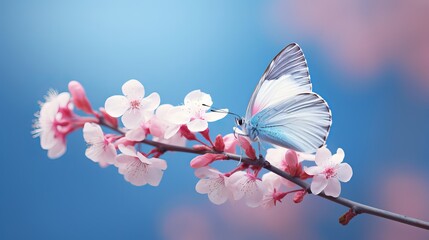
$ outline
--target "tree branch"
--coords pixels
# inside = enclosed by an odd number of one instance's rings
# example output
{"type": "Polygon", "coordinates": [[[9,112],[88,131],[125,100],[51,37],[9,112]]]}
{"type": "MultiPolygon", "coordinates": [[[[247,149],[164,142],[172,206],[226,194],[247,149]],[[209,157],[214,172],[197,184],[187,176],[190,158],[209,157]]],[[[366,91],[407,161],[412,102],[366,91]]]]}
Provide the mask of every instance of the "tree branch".
{"type": "MultiPolygon", "coordinates": [[[[287,173],[273,166],[261,156],[256,160],[234,154],[223,152],[210,151],[198,150],[191,148],[179,146],[171,145],[146,139],[140,142],[155,147],[164,152],[169,151],[190,153],[202,155],[208,153],[223,154],[230,160],[240,161],[250,165],[262,167],[294,183],[304,189],[311,195],[310,185],[306,182],[298,178],[293,177],[287,173]]],[[[391,220],[424,229],[429,230],[429,222],[410,217],[373,207],[344,198],[340,197],[336,198],[326,195],[322,192],[316,196],[326,199],[349,208],[356,214],[361,214],[365,213],[371,215],[391,220]]],[[[112,128],[101,119],[100,124],[105,126],[119,133],[124,133],[119,129],[112,128]]]]}

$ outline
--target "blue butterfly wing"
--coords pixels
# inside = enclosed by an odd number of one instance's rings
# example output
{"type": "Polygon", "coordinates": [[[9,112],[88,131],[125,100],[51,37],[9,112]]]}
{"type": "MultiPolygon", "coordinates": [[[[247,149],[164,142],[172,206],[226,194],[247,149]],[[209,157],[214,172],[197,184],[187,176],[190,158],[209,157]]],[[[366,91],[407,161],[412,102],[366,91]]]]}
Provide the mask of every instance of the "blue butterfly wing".
{"type": "Polygon", "coordinates": [[[248,120],[257,113],[268,107],[283,101],[300,93],[307,92],[311,92],[311,84],[310,77],[306,60],[302,51],[298,44],[292,43],[285,47],[271,62],[262,76],[251,97],[246,113],[245,119],[248,120]]]}
{"type": "Polygon", "coordinates": [[[331,112],[325,100],[315,93],[302,93],[284,101],[269,107],[259,112],[250,119],[250,126],[255,129],[259,138],[264,141],[301,152],[310,153],[314,153],[319,148],[325,144],[332,122],[331,112]]]}

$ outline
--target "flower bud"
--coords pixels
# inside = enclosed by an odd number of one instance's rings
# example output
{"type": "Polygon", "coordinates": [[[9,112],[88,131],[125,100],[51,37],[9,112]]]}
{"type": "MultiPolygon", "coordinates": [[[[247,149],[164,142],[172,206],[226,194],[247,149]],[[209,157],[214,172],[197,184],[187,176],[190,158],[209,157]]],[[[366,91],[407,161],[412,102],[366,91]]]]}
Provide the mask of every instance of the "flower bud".
{"type": "Polygon", "coordinates": [[[224,147],[224,151],[226,152],[235,154],[236,152],[236,147],[238,143],[238,141],[234,134],[228,134],[223,137],[223,141],[225,146],[224,147]]]}
{"type": "Polygon", "coordinates": [[[295,176],[294,177],[298,175],[299,168],[298,159],[296,152],[292,150],[287,150],[285,154],[285,160],[287,165],[286,170],[291,176],[295,176]]]}
{"type": "Polygon", "coordinates": [[[214,147],[214,148],[216,151],[223,152],[225,149],[225,144],[222,136],[220,134],[218,135],[217,136],[215,140],[214,147]]]}
{"type": "Polygon", "coordinates": [[[200,155],[191,160],[190,164],[192,168],[200,168],[208,165],[216,160],[227,159],[227,157],[226,156],[222,154],[217,154],[207,153],[203,155],[200,155]]]}
{"type": "Polygon", "coordinates": [[[195,140],[197,139],[195,135],[196,134],[194,134],[190,131],[186,125],[182,125],[179,130],[182,136],[189,140],[195,140]]]}
{"type": "Polygon", "coordinates": [[[304,190],[296,192],[293,198],[293,200],[295,203],[299,203],[303,201],[304,197],[305,196],[307,192],[306,190],[304,190]]]}
{"type": "Polygon", "coordinates": [[[70,81],[68,85],[69,91],[71,93],[73,102],[76,107],[81,110],[88,114],[92,114],[93,110],[89,101],[87,98],[85,91],[83,87],[79,82],[75,81],[70,81]]]}

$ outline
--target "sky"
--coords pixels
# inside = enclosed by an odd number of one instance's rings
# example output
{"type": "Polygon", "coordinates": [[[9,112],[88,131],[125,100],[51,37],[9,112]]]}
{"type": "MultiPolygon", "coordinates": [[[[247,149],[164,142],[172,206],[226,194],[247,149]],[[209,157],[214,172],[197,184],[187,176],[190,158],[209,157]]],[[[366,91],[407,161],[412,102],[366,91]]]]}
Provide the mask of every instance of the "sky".
{"type": "MultiPolygon", "coordinates": [[[[0,239],[286,239],[391,239],[393,235],[399,239],[428,239],[429,232],[371,216],[359,215],[347,226],[338,225],[338,219],[347,209],[314,196],[308,196],[301,204],[294,204],[290,198],[273,210],[250,209],[239,204],[212,205],[206,196],[195,192],[197,180],[189,166],[192,154],[168,153],[164,157],[168,162],[168,168],[159,187],[137,187],[127,183],[114,167],[102,169],[84,156],[85,144],[80,131],[69,135],[66,155],[52,161],[40,147],[39,139],[31,138],[32,122],[40,102],[50,88],[66,92],[69,80],[77,80],[84,86],[93,106],[101,107],[109,96],[119,94],[122,84],[131,79],[141,80],[147,92],[159,92],[162,103],[181,104],[185,95],[198,88],[212,96],[215,107],[227,109],[244,116],[250,95],[269,62],[283,47],[292,42],[299,43],[307,58],[314,90],[328,102],[333,114],[333,125],[327,143],[331,150],[343,148],[346,154],[345,161],[353,167],[354,175],[350,182],[342,185],[342,196],[367,204],[429,221],[428,199],[429,163],[427,159],[429,108],[429,40],[427,28],[429,4],[425,1],[328,1],[324,3],[309,1],[136,1],[23,1],[0,1],[0,99],[5,108],[0,121],[3,126],[0,177],[0,239]]],[[[234,124],[233,118],[226,118],[209,126],[213,135],[230,133],[234,124]]],[[[230,170],[236,164],[226,162],[215,166],[230,170]]]]}

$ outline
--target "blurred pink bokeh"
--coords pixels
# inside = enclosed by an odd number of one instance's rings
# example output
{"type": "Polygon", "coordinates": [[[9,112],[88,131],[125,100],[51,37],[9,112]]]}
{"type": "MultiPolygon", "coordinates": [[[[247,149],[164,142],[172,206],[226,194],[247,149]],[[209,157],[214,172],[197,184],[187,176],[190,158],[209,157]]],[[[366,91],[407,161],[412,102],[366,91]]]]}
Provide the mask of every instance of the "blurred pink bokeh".
{"type": "Polygon", "coordinates": [[[208,199],[203,204],[191,206],[185,203],[182,203],[171,210],[163,217],[163,237],[166,239],[233,239],[237,240],[246,239],[284,239],[286,235],[290,239],[319,239],[317,230],[308,231],[308,226],[314,221],[321,221],[326,210],[318,207],[310,202],[298,204],[293,203],[291,197],[286,197],[285,203],[281,204],[276,207],[267,209],[263,208],[248,208],[243,202],[229,203],[219,206],[211,204],[208,199]]]}
{"type": "MultiPolygon", "coordinates": [[[[429,192],[427,185],[425,176],[415,169],[405,167],[400,169],[386,169],[385,172],[389,172],[389,175],[384,178],[380,178],[380,182],[375,184],[373,187],[373,195],[380,200],[378,200],[380,206],[385,209],[401,214],[414,217],[425,221],[429,221],[429,210],[428,206],[429,192]]],[[[372,239],[376,240],[381,239],[402,239],[425,240],[429,239],[429,234],[427,231],[388,220],[380,219],[377,223],[371,226],[369,233],[368,239],[372,239]]]]}
{"type": "Polygon", "coordinates": [[[413,90],[421,89],[429,92],[429,29],[426,25],[429,21],[429,1],[423,0],[399,1],[384,0],[344,1],[339,0],[319,1],[284,1],[278,0],[272,2],[264,12],[267,28],[270,34],[275,40],[282,41],[291,36],[299,36],[321,45],[328,57],[337,68],[336,71],[353,72],[353,77],[340,79],[348,82],[353,81],[354,85],[359,84],[364,85],[377,78],[369,78],[368,76],[375,75],[388,67],[398,69],[404,82],[403,85],[408,86],[413,90]]]}

